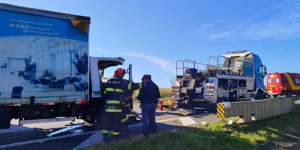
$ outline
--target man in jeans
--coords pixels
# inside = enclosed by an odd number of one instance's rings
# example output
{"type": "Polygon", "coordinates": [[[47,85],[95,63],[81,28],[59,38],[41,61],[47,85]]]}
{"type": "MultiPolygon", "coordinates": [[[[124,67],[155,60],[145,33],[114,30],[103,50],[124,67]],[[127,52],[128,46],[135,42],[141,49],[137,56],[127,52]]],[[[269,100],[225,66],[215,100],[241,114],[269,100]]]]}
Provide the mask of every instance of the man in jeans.
{"type": "Polygon", "coordinates": [[[140,100],[142,112],[142,116],[143,132],[145,136],[147,136],[152,133],[157,133],[157,125],[155,119],[155,113],[158,100],[159,97],[160,99],[160,94],[158,86],[151,80],[151,75],[144,75],[142,79],[144,85],[142,89],[141,87],[138,97],[139,102],[140,100]]]}

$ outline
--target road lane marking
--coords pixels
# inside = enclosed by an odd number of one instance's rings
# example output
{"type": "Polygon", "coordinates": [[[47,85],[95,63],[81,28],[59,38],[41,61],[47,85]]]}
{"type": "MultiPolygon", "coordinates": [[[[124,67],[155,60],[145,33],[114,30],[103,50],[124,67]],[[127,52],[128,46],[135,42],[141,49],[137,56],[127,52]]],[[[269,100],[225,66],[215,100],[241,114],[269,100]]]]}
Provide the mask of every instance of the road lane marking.
{"type": "Polygon", "coordinates": [[[39,143],[43,143],[48,141],[62,139],[72,137],[84,135],[91,134],[98,132],[100,131],[90,131],[92,132],[88,132],[79,134],[66,135],[58,137],[48,138],[41,139],[29,141],[22,142],[9,144],[4,145],[0,145],[0,149],[3,149],[13,147],[25,145],[30,144],[39,143]]]}
{"type": "Polygon", "coordinates": [[[156,122],[161,123],[159,122],[164,122],[168,121],[177,120],[181,118],[171,118],[173,119],[168,119],[156,121],[156,122]]]}
{"type": "Polygon", "coordinates": [[[180,120],[184,126],[186,126],[191,125],[197,123],[190,117],[181,117],[180,120]]]}

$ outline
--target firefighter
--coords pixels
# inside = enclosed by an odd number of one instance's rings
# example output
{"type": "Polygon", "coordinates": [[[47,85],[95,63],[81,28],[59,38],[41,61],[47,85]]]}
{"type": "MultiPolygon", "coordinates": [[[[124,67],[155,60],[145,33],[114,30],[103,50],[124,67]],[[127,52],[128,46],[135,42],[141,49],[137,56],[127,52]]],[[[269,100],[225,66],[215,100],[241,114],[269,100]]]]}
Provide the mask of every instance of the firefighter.
{"type": "Polygon", "coordinates": [[[237,87],[235,83],[234,83],[232,79],[230,79],[229,82],[229,86],[224,88],[224,89],[229,91],[229,97],[228,98],[230,102],[236,102],[237,100],[237,87]]]}
{"type": "Polygon", "coordinates": [[[105,142],[109,142],[108,134],[110,129],[112,130],[113,139],[118,139],[120,134],[121,125],[122,113],[122,104],[124,100],[124,91],[129,90],[135,90],[141,88],[142,88],[142,83],[131,83],[127,80],[123,79],[126,73],[125,69],[119,68],[114,72],[114,77],[107,81],[106,86],[104,92],[104,100],[106,101],[105,112],[105,121],[104,130],[102,130],[103,137],[103,141],[105,142]]]}
{"type": "Polygon", "coordinates": [[[132,104],[132,97],[133,91],[131,90],[126,90],[124,93],[124,101],[122,107],[122,118],[121,122],[122,126],[122,131],[126,131],[128,127],[129,123],[127,119],[126,113],[127,114],[128,114],[132,111],[133,107],[132,109],[133,105],[132,104]]]}

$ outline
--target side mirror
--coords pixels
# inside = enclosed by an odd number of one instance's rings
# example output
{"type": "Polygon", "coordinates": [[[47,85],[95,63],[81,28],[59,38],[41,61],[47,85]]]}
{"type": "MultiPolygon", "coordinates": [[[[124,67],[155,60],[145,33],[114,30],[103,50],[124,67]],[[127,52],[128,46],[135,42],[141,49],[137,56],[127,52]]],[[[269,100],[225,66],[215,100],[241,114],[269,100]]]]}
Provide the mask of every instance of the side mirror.
{"type": "Polygon", "coordinates": [[[132,82],[133,82],[132,73],[132,64],[130,64],[128,70],[127,68],[127,72],[129,75],[129,81],[132,82]]]}
{"type": "Polygon", "coordinates": [[[265,65],[260,65],[258,69],[259,72],[263,78],[267,75],[267,69],[265,65]]]}

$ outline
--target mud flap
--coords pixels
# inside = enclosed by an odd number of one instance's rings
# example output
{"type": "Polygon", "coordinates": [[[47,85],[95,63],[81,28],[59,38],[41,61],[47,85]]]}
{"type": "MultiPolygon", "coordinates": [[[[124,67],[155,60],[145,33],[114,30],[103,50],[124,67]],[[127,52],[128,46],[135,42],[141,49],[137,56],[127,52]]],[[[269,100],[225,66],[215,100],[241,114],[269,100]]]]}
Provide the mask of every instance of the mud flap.
{"type": "Polygon", "coordinates": [[[12,118],[12,110],[10,109],[0,109],[0,121],[1,119],[0,125],[0,129],[9,129],[10,127],[10,122],[12,118]]]}

